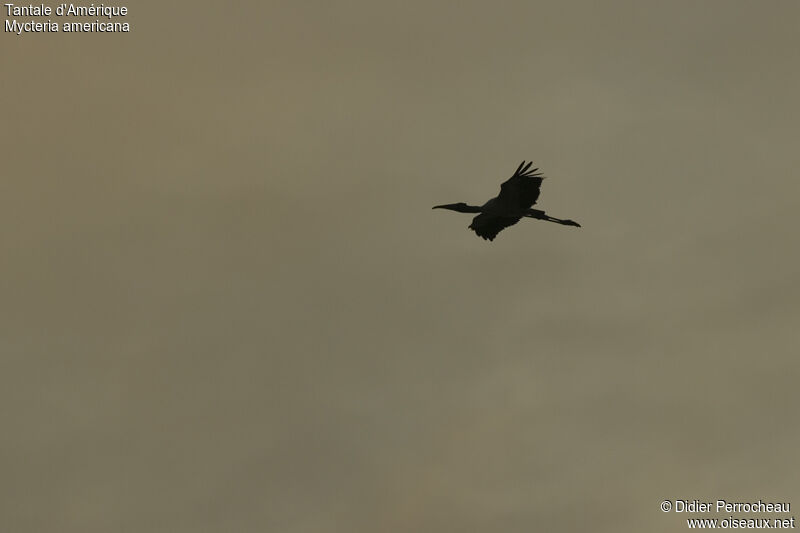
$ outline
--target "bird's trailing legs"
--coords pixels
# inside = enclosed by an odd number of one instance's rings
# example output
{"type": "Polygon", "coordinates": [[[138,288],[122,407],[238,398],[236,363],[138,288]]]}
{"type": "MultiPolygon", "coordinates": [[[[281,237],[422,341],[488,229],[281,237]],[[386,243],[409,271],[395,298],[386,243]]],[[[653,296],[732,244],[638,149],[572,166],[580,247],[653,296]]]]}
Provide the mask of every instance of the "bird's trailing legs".
{"type": "Polygon", "coordinates": [[[543,211],[535,209],[531,209],[524,215],[527,217],[539,219],[557,223],[570,226],[581,227],[580,224],[572,220],[566,219],[561,219],[549,216],[543,211]]]}

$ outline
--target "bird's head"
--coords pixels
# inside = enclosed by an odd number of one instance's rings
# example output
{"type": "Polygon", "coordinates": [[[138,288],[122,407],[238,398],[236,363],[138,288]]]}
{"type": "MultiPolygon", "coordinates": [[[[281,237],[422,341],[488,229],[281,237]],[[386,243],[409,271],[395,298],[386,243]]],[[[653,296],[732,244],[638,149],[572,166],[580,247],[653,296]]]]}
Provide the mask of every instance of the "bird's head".
{"type": "Polygon", "coordinates": [[[467,204],[463,202],[459,202],[459,203],[438,205],[433,207],[434,210],[438,208],[451,210],[459,212],[471,213],[475,212],[479,212],[480,208],[474,207],[467,204]]]}

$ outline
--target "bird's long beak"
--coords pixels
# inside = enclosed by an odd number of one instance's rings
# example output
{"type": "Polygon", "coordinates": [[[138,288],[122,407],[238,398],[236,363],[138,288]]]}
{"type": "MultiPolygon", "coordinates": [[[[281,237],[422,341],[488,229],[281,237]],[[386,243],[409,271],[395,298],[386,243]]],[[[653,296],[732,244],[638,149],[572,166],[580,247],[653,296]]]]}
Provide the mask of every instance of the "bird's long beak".
{"type": "Polygon", "coordinates": [[[445,205],[438,205],[433,207],[432,209],[440,208],[444,208],[448,207],[448,204],[443,204],[445,205]]]}

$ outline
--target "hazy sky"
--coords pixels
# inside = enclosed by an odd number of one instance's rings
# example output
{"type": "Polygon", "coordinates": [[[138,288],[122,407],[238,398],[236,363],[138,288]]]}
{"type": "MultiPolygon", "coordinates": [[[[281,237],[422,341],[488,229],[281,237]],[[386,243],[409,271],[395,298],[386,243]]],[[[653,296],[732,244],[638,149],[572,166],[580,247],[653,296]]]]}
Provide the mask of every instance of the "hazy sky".
{"type": "Polygon", "coordinates": [[[0,35],[2,187],[0,197],[0,404],[0,530],[17,532],[217,532],[684,531],[686,515],[659,511],[663,498],[779,501],[798,506],[800,295],[798,233],[800,95],[800,4],[794,1],[352,2],[131,2],[128,33],[0,35]],[[578,220],[580,229],[526,219],[487,243],[467,229],[471,215],[430,209],[438,203],[484,203],[524,158],[547,174],[538,206],[554,216],[578,220]]]}

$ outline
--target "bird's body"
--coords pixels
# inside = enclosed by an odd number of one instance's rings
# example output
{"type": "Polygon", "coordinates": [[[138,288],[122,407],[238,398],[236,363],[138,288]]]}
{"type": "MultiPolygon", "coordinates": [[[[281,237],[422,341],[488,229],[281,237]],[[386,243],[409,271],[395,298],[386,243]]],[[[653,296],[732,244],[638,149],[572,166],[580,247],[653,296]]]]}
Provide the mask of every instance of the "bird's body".
{"type": "Polygon", "coordinates": [[[463,203],[439,205],[434,207],[469,213],[478,213],[469,227],[479,236],[487,240],[492,241],[500,231],[516,223],[524,217],[535,218],[561,224],[581,227],[578,223],[571,220],[559,219],[546,215],[544,211],[532,209],[540,194],[540,188],[544,177],[537,173],[538,169],[528,170],[532,164],[523,161],[512,176],[502,184],[500,194],[480,206],[471,206],[463,203]]]}

